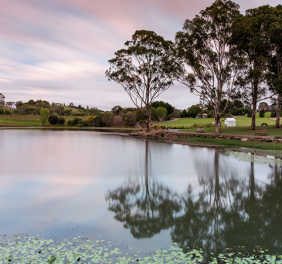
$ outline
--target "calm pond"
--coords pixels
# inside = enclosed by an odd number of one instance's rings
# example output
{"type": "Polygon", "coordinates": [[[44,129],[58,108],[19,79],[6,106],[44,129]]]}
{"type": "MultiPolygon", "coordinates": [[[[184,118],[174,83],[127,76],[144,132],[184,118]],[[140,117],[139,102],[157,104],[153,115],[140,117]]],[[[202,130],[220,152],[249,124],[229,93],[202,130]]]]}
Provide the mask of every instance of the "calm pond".
{"type": "Polygon", "coordinates": [[[226,248],[237,246],[245,246],[251,249],[257,246],[266,246],[271,253],[282,253],[282,168],[280,163],[271,162],[264,164],[252,162],[252,158],[239,158],[232,154],[213,149],[155,142],[96,132],[81,131],[16,130],[0,130],[1,145],[0,152],[0,233],[10,236],[17,233],[39,234],[47,238],[61,238],[77,236],[92,236],[97,235],[109,241],[121,241],[136,250],[146,250],[169,247],[175,241],[182,248],[198,245],[208,252],[222,252],[226,248]]]}

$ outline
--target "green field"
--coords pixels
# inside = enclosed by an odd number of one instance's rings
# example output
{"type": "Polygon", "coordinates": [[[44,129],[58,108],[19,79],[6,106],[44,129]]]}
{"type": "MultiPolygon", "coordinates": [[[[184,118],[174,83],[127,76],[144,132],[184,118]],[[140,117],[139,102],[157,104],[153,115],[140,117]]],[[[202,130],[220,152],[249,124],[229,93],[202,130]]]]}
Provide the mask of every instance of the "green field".
{"type": "MultiPolygon", "coordinates": [[[[222,122],[221,132],[224,134],[252,135],[255,135],[255,132],[251,130],[250,126],[251,124],[251,118],[246,116],[238,116],[236,119],[237,127],[224,127],[224,122],[222,122]]],[[[282,128],[276,129],[275,126],[275,120],[269,119],[271,113],[266,113],[265,118],[260,118],[257,112],[256,119],[256,130],[267,130],[269,136],[282,136],[282,128]],[[261,125],[263,123],[267,123],[268,125],[267,127],[263,126],[262,128],[261,125]]],[[[168,126],[170,127],[173,126],[192,126],[196,124],[200,126],[206,124],[211,124],[215,120],[212,118],[208,118],[204,119],[200,118],[199,119],[193,118],[183,118],[176,121],[160,123],[157,124],[168,126]]],[[[204,133],[215,133],[215,127],[204,127],[204,133]]],[[[195,132],[197,128],[190,128],[186,129],[182,129],[179,131],[186,132],[195,132]]]]}
{"type": "MultiPolygon", "coordinates": [[[[0,127],[36,127],[41,126],[40,117],[39,115],[3,115],[1,116],[0,117],[0,127]]],[[[64,117],[66,120],[66,122],[74,118],[74,116],[64,116],[64,117]]],[[[79,116],[78,118],[84,119],[88,118],[85,116],[79,116]]]]}

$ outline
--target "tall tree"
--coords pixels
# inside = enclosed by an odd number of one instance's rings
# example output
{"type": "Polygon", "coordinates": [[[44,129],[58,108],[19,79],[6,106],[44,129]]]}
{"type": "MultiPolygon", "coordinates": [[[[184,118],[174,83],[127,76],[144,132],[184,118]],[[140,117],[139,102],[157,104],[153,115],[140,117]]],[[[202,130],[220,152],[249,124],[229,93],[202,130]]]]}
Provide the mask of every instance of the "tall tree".
{"type": "Polygon", "coordinates": [[[241,72],[241,60],[234,60],[234,53],[236,53],[236,45],[230,43],[232,32],[232,26],[234,22],[240,14],[239,9],[239,5],[229,0],[216,0],[211,6],[202,11],[192,20],[186,20],[184,24],[183,31],[177,33],[176,36],[177,51],[179,58],[183,61],[185,66],[183,72],[184,74],[180,75],[178,80],[189,87],[192,93],[199,96],[202,101],[212,106],[213,113],[215,118],[216,128],[216,133],[220,133],[220,118],[222,114],[228,106],[231,99],[237,98],[239,94],[235,83],[241,72]],[[220,109],[221,99],[227,99],[224,109],[220,109]],[[187,69],[192,71],[192,73],[188,73],[187,69]]]}
{"type": "Polygon", "coordinates": [[[0,107],[6,106],[5,105],[5,97],[1,92],[0,94],[0,107]]]}
{"type": "Polygon", "coordinates": [[[149,131],[151,104],[159,95],[173,85],[173,80],[177,75],[181,68],[178,62],[174,58],[173,54],[174,48],[173,42],[166,40],[152,31],[140,30],[141,31],[136,31],[132,37],[132,40],[125,43],[126,49],[122,49],[115,52],[115,57],[109,61],[111,67],[106,71],[106,76],[110,81],[112,80],[120,84],[128,94],[133,103],[142,111],[144,111],[146,116],[146,130],[149,131]]]}
{"type": "Polygon", "coordinates": [[[233,39],[234,43],[238,44],[238,47],[240,58],[244,57],[244,73],[240,79],[239,84],[246,89],[245,92],[245,101],[248,101],[252,106],[252,118],[251,127],[254,131],[255,125],[257,103],[268,98],[265,83],[266,72],[269,59],[270,42],[268,36],[267,38],[266,30],[268,23],[265,14],[267,11],[267,6],[260,6],[262,7],[247,10],[244,17],[243,15],[234,23],[233,30],[233,39]]]}
{"type": "Polygon", "coordinates": [[[282,4],[275,7],[271,7],[267,5],[268,6],[264,6],[264,10],[269,12],[264,12],[265,14],[268,25],[266,28],[267,35],[270,39],[270,43],[271,47],[270,52],[270,57],[271,57],[269,65],[269,71],[267,75],[267,79],[270,90],[274,91],[277,95],[276,104],[277,105],[276,112],[276,128],[280,128],[280,116],[281,106],[282,100],[281,102],[282,88],[282,44],[281,46],[282,40],[282,4]]]}

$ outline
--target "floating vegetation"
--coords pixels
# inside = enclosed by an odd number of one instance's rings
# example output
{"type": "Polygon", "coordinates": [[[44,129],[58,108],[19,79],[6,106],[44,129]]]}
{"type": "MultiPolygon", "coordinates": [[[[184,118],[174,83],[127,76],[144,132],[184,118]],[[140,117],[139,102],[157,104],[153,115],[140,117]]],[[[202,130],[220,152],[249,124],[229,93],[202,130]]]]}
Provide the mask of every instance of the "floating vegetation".
{"type": "Polygon", "coordinates": [[[253,162],[255,164],[264,164],[273,165],[282,166],[282,160],[280,159],[275,158],[275,156],[267,155],[266,154],[262,155],[250,153],[235,151],[227,150],[222,152],[237,159],[241,161],[249,162],[253,162]]]}
{"type": "MultiPolygon", "coordinates": [[[[176,242],[169,250],[157,250],[149,256],[142,256],[142,252],[136,252],[138,253],[125,256],[118,247],[115,247],[108,242],[94,238],[74,238],[70,241],[65,239],[58,243],[52,239],[46,240],[41,237],[25,236],[15,236],[0,244],[0,263],[41,263],[56,264],[63,263],[67,264],[74,263],[158,263],[282,263],[282,256],[270,255],[266,254],[267,250],[259,248],[250,253],[232,252],[232,249],[227,249],[226,253],[217,255],[219,257],[211,257],[210,261],[204,260],[202,250],[191,248],[186,254],[178,247],[176,242]]],[[[244,251],[244,247],[242,247],[242,252],[244,251]]]]}

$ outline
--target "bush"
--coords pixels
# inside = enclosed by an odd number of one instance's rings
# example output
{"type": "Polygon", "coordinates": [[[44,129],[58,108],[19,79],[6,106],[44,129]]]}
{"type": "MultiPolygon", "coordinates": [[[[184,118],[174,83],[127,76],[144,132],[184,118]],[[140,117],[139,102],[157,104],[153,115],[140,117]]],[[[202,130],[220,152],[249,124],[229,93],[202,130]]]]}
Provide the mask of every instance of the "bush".
{"type": "Polygon", "coordinates": [[[124,125],[123,118],[120,116],[118,115],[114,117],[114,125],[118,127],[122,127],[124,125]]]}
{"type": "Polygon", "coordinates": [[[50,113],[50,111],[48,109],[44,108],[42,108],[40,112],[40,120],[42,125],[45,125],[47,122],[48,117],[50,113]]]}
{"type": "Polygon", "coordinates": [[[130,112],[128,112],[128,113],[124,115],[123,119],[125,126],[134,126],[136,123],[136,115],[134,113],[130,112]]]}
{"type": "Polygon", "coordinates": [[[150,126],[150,129],[159,130],[161,130],[165,129],[165,126],[156,124],[154,124],[150,126]]]}
{"type": "Polygon", "coordinates": [[[51,126],[52,125],[56,125],[58,122],[58,115],[55,113],[51,114],[48,119],[48,120],[51,126]]]}
{"type": "Polygon", "coordinates": [[[80,121],[81,123],[82,119],[76,117],[74,118],[73,119],[68,121],[67,124],[69,126],[77,126],[79,123],[80,121]]]}
{"type": "Polygon", "coordinates": [[[94,116],[91,115],[87,117],[87,120],[90,121],[94,119],[94,116]]]}
{"type": "Polygon", "coordinates": [[[65,110],[64,111],[64,115],[66,116],[70,116],[72,111],[72,109],[67,109],[65,110]]]}
{"type": "Polygon", "coordinates": [[[261,109],[259,113],[259,117],[261,118],[265,117],[265,110],[263,109],[261,109]]]}
{"type": "Polygon", "coordinates": [[[2,109],[0,109],[0,115],[3,115],[4,114],[4,110],[2,109]]]}
{"type": "Polygon", "coordinates": [[[79,120],[78,126],[81,127],[85,127],[89,126],[89,121],[87,120],[81,120],[80,122],[79,120]]]}
{"type": "Polygon", "coordinates": [[[18,115],[19,114],[19,110],[17,109],[16,108],[13,112],[13,114],[18,115]]]}
{"type": "Polygon", "coordinates": [[[272,111],[270,116],[271,118],[275,118],[276,116],[276,111],[272,111]]]}
{"type": "Polygon", "coordinates": [[[33,113],[33,115],[36,115],[37,114],[35,110],[33,113]]]}
{"type": "Polygon", "coordinates": [[[64,125],[65,123],[65,118],[61,117],[58,117],[58,119],[57,124],[64,125]]]}
{"type": "Polygon", "coordinates": [[[89,126],[100,127],[104,126],[103,125],[102,122],[101,115],[98,115],[96,116],[92,119],[89,121],[89,126]]]}
{"type": "Polygon", "coordinates": [[[11,112],[9,110],[5,110],[4,113],[6,115],[11,115],[11,112]]]}
{"type": "Polygon", "coordinates": [[[247,116],[248,117],[252,117],[252,111],[248,111],[247,116]]]}
{"type": "Polygon", "coordinates": [[[103,126],[110,127],[114,125],[114,114],[111,112],[106,112],[102,114],[101,117],[102,122],[103,126]]]}

